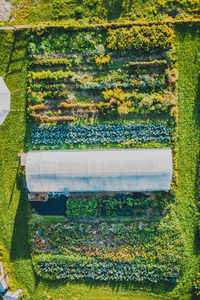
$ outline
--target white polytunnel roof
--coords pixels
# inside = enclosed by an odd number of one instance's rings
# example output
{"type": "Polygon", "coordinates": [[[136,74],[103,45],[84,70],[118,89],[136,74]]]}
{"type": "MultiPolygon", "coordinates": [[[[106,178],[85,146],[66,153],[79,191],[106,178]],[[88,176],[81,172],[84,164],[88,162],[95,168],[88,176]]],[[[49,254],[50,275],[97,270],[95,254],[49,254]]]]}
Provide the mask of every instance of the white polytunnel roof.
{"type": "Polygon", "coordinates": [[[7,87],[2,77],[0,77],[0,125],[2,125],[8,114],[10,110],[10,92],[7,87]]]}
{"type": "Polygon", "coordinates": [[[26,164],[26,182],[29,192],[74,192],[97,191],[156,191],[169,190],[172,178],[172,156],[170,147],[165,149],[152,149],[110,150],[97,150],[75,151],[35,151],[27,153],[26,164]]]}

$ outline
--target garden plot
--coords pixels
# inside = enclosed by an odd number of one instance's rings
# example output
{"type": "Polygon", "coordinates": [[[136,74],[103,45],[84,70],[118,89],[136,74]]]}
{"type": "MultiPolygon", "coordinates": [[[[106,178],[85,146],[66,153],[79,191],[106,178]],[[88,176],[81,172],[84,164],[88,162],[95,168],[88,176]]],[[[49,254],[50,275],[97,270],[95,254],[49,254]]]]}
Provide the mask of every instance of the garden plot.
{"type": "MultiPolygon", "coordinates": [[[[174,31],[167,25],[157,26],[145,26],[124,27],[119,29],[85,29],[76,32],[61,28],[47,29],[32,33],[29,44],[29,55],[30,59],[27,96],[29,113],[33,123],[31,149],[45,150],[54,149],[121,148],[149,148],[174,147],[174,135],[176,123],[177,111],[175,83],[177,79],[174,51],[174,31]]],[[[174,224],[174,214],[171,206],[175,194],[171,193],[151,194],[151,196],[138,198],[133,196],[117,199],[112,195],[106,197],[84,194],[67,199],[65,219],[59,222],[47,221],[46,217],[33,215],[31,227],[32,252],[34,269],[39,276],[46,279],[88,279],[104,281],[143,281],[158,282],[163,281],[176,283],[182,271],[183,246],[180,231],[174,224]]]]}
{"type": "Polygon", "coordinates": [[[88,123],[101,122],[105,117],[118,118],[122,123],[124,118],[130,115],[141,120],[141,113],[148,119],[156,117],[162,119],[161,114],[166,113],[172,116],[176,114],[176,98],[174,90],[174,84],[177,78],[177,74],[174,68],[173,47],[173,31],[169,26],[123,28],[124,36],[120,34],[119,30],[103,30],[84,32],[71,32],[57,29],[50,33],[48,31],[32,35],[30,42],[29,52],[31,57],[29,77],[28,98],[30,115],[36,124],[45,122],[49,123],[84,122],[88,119],[88,123]]]}
{"type": "Polygon", "coordinates": [[[174,283],[176,282],[181,272],[181,257],[183,249],[181,239],[178,239],[178,232],[176,228],[171,228],[173,217],[167,204],[172,200],[170,194],[164,193],[151,194],[146,197],[134,198],[129,195],[118,197],[118,200],[113,198],[107,198],[90,199],[85,200],[81,199],[67,199],[67,212],[68,216],[66,220],[61,219],[59,223],[52,223],[46,222],[44,218],[33,215],[31,227],[32,231],[31,235],[34,267],[35,266],[36,273],[44,278],[53,279],[78,279],[82,278],[89,279],[94,279],[104,281],[110,280],[125,281],[144,281],[148,280],[152,282],[163,280],[174,283]],[[131,207],[135,209],[135,214],[133,218],[120,219],[116,217],[117,209],[121,208],[121,212],[125,212],[126,207],[131,207]],[[102,207],[108,216],[115,216],[111,218],[97,218],[101,213],[102,207]],[[137,213],[139,209],[144,211],[142,215],[137,213]],[[144,213],[145,209],[147,214],[144,213]]]}

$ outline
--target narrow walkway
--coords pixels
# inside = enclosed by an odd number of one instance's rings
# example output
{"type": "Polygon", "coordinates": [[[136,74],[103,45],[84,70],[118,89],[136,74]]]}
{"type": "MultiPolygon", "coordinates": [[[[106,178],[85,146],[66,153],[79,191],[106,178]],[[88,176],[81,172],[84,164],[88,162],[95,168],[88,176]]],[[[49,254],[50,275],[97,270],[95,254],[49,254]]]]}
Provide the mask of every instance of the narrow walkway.
{"type": "Polygon", "coordinates": [[[0,0],[0,20],[5,20],[9,19],[9,18],[11,11],[11,3],[7,0],[0,0]]]}

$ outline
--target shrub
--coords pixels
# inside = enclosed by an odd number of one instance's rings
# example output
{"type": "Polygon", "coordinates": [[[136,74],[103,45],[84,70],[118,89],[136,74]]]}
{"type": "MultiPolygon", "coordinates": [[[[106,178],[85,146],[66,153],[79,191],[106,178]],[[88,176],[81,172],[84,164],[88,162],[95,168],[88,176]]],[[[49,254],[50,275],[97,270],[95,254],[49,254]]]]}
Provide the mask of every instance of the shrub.
{"type": "Polygon", "coordinates": [[[27,92],[27,99],[29,103],[34,104],[42,104],[40,103],[44,102],[44,98],[43,97],[42,92],[37,92],[31,91],[30,87],[27,92]]]}
{"type": "Polygon", "coordinates": [[[75,19],[77,20],[82,18],[84,13],[84,11],[82,7],[80,6],[79,6],[75,8],[75,19]]]}
{"type": "Polygon", "coordinates": [[[90,90],[99,91],[104,90],[108,88],[110,89],[115,88],[121,87],[126,88],[128,88],[132,86],[133,85],[129,82],[125,83],[127,82],[120,83],[114,82],[108,83],[104,82],[100,83],[92,82],[85,82],[87,83],[80,84],[76,84],[76,88],[82,90],[90,90]]]}
{"type": "Polygon", "coordinates": [[[165,60],[151,60],[153,61],[132,62],[131,62],[127,65],[132,69],[139,69],[155,67],[165,67],[167,65],[167,61],[165,60]]]}
{"type": "Polygon", "coordinates": [[[75,108],[94,108],[96,105],[93,103],[81,103],[83,102],[73,103],[61,102],[59,106],[62,108],[68,109],[75,108]]]}
{"type": "Polygon", "coordinates": [[[120,88],[115,88],[112,90],[107,90],[102,92],[103,95],[105,100],[109,100],[114,98],[115,99],[121,101],[122,103],[125,99],[130,98],[131,94],[130,93],[126,93],[120,88]]]}
{"type": "Polygon", "coordinates": [[[29,73],[29,77],[34,81],[43,80],[49,81],[47,80],[54,80],[56,81],[60,79],[67,79],[73,76],[74,74],[73,72],[69,71],[65,71],[65,72],[61,70],[55,71],[56,72],[51,72],[49,69],[48,71],[34,72],[29,73]]]}
{"type": "Polygon", "coordinates": [[[64,99],[68,98],[68,94],[69,94],[68,90],[60,90],[62,91],[56,90],[58,91],[46,91],[42,92],[42,94],[43,98],[50,99],[64,99]]]}
{"type": "Polygon", "coordinates": [[[119,106],[118,107],[117,109],[119,114],[122,115],[127,115],[129,112],[129,108],[124,104],[123,104],[119,106]]]}
{"type": "Polygon", "coordinates": [[[49,56],[48,56],[44,58],[34,58],[31,64],[34,66],[63,66],[61,65],[72,67],[72,60],[71,60],[67,58],[56,58],[49,56]]]}
{"type": "Polygon", "coordinates": [[[43,110],[47,107],[44,106],[46,105],[42,103],[43,104],[40,104],[29,106],[28,110],[31,111],[39,110],[43,110]]]}
{"type": "Polygon", "coordinates": [[[148,50],[157,48],[164,49],[168,49],[173,48],[174,44],[174,30],[166,24],[161,25],[143,26],[134,26],[130,28],[109,29],[108,32],[107,42],[107,46],[109,49],[116,50],[144,49],[148,51],[148,50]]]}
{"type": "Polygon", "coordinates": [[[110,54],[104,55],[102,52],[99,56],[95,55],[94,58],[96,64],[101,70],[103,66],[104,65],[105,65],[109,63],[110,59],[110,54]]]}
{"type": "Polygon", "coordinates": [[[94,54],[98,51],[94,51],[98,48],[98,45],[102,43],[102,34],[98,31],[86,31],[88,32],[80,31],[75,31],[71,35],[71,31],[67,30],[60,32],[60,30],[55,28],[49,33],[51,34],[38,36],[34,34],[30,37],[29,50],[30,55],[34,56],[41,54],[57,52],[66,53],[83,52],[87,55],[94,54]]]}
{"type": "Polygon", "coordinates": [[[153,111],[158,113],[163,111],[167,111],[167,109],[173,105],[174,105],[174,99],[173,94],[162,94],[164,95],[156,94],[151,94],[153,95],[148,95],[143,98],[142,99],[139,103],[139,111],[143,113],[145,112],[149,112],[153,111]]]}
{"type": "Polygon", "coordinates": [[[172,69],[167,69],[166,73],[167,79],[169,83],[169,84],[173,84],[177,81],[178,77],[178,71],[174,68],[172,69]]]}
{"type": "Polygon", "coordinates": [[[64,122],[68,121],[66,122],[72,121],[74,120],[74,116],[52,116],[36,114],[35,112],[31,113],[30,115],[35,121],[40,122],[51,122],[49,123],[53,122],[57,123],[58,122],[64,122]]]}
{"type": "Polygon", "coordinates": [[[57,84],[55,83],[50,85],[42,82],[38,83],[35,83],[30,86],[32,87],[28,87],[28,91],[29,89],[35,92],[52,91],[58,91],[59,89],[59,93],[60,92],[66,89],[66,88],[65,84],[57,84]]]}

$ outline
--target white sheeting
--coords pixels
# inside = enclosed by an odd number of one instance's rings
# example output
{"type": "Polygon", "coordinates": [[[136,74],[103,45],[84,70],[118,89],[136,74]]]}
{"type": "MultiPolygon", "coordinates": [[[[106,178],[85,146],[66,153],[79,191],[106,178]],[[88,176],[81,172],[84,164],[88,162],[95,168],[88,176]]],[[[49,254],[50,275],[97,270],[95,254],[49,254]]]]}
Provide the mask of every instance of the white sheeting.
{"type": "Polygon", "coordinates": [[[101,191],[156,191],[169,190],[172,178],[172,159],[171,148],[165,149],[155,149],[113,150],[98,150],[76,151],[35,151],[27,153],[26,164],[26,181],[29,192],[68,192],[101,191]]]}
{"type": "Polygon", "coordinates": [[[0,77],[0,125],[2,125],[8,114],[10,110],[10,93],[2,77],[0,77]]]}

